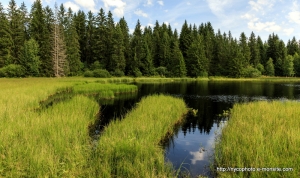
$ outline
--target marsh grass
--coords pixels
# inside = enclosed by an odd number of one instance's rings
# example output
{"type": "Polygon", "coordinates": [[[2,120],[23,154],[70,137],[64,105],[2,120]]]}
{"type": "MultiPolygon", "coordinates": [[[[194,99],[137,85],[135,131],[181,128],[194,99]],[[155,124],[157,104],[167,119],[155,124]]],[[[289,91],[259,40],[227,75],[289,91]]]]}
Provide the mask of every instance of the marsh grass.
{"type": "Polygon", "coordinates": [[[116,94],[127,93],[137,92],[138,88],[136,85],[122,84],[111,84],[93,83],[86,83],[88,84],[76,85],[73,87],[74,93],[79,94],[85,94],[96,95],[98,99],[99,98],[103,98],[108,99],[114,98],[116,94]]]}
{"type": "Polygon", "coordinates": [[[117,119],[111,122],[104,130],[100,137],[96,153],[96,160],[102,160],[96,162],[97,168],[97,173],[98,177],[171,177],[175,174],[171,165],[165,163],[163,149],[159,144],[166,134],[173,131],[174,124],[183,119],[183,116],[187,111],[186,105],[182,99],[174,98],[170,96],[154,95],[142,99],[131,112],[130,112],[121,120],[117,119]]]}
{"type": "Polygon", "coordinates": [[[298,77],[274,77],[264,76],[256,78],[230,78],[226,77],[210,76],[208,79],[211,81],[227,81],[231,82],[235,81],[239,82],[240,81],[254,81],[271,82],[300,82],[300,78],[298,77]]]}
{"type": "Polygon", "coordinates": [[[241,172],[217,172],[219,177],[300,177],[300,154],[299,150],[300,146],[300,122],[299,118],[300,112],[300,103],[295,101],[273,101],[271,102],[261,101],[259,102],[255,102],[243,104],[237,104],[232,108],[230,119],[225,127],[222,131],[222,135],[216,146],[215,157],[215,163],[217,167],[250,168],[293,168],[293,171],[284,172],[282,171],[269,171],[241,172]]]}
{"type": "Polygon", "coordinates": [[[37,113],[31,112],[23,115],[17,118],[10,118],[2,119],[2,125],[6,128],[1,128],[0,139],[1,137],[0,150],[0,155],[2,159],[0,159],[0,177],[77,177],[86,174],[85,170],[87,166],[87,162],[90,152],[90,140],[88,130],[88,125],[92,124],[99,109],[98,103],[82,96],[76,96],[70,100],[59,103],[45,110],[41,113],[37,113]]]}

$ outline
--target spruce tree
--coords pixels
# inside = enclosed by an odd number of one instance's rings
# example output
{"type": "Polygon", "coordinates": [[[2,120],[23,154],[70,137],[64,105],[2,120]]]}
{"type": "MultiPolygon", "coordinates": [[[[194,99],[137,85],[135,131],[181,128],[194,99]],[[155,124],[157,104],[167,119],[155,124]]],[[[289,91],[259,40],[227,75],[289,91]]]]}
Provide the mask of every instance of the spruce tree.
{"type": "Polygon", "coordinates": [[[179,48],[179,44],[178,40],[174,40],[173,42],[172,40],[172,46],[170,60],[170,64],[168,69],[171,73],[171,76],[174,77],[185,77],[187,72],[185,62],[182,54],[179,48]]]}
{"type": "Polygon", "coordinates": [[[254,66],[255,68],[260,62],[260,56],[258,47],[256,39],[255,34],[252,32],[250,36],[248,45],[250,50],[250,64],[254,66]]]}
{"type": "Polygon", "coordinates": [[[97,41],[99,40],[96,35],[96,21],[94,16],[92,12],[90,10],[87,14],[87,18],[86,33],[85,52],[85,60],[86,64],[90,65],[97,61],[100,63],[101,59],[104,58],[103,55],[104,55],[102,50],[100,54],[100,52],[97,45],[98,44],[97,41]]]}
{"type": "Polygon", "coordinates": [[[145,57],[146,55],[143,43],[141,25],[139,20],[138,20],[134,30],[131,42],[132,53],[133,59],[131,59],[128,65],[130,66],[128,71],[129,75],[132,75],[137,77],[142,75],[142,74],[140,70],[141,59],[145,57]]]}
{"type": "Polygon", "coordinates": [[[95,24],[97,27],[97,29],[95,31],[95,41],[94,48],[95,46],[94,53],[98,55],[97,56],[96,61],[98,61],[102,64],[105,69],[108,61],[107,56],[108,51],[106,42],[109,40],[107,36],[107,18],[103,9],[101,8],[99,13],[97,15],[95,20],[95,24]]]}
{"type": "Polygon", "coordinates": [[[131,57],[130,39],[129,34],[129,28],[126,21],[124,17],[122,17],[119,21],[119,25],[121,29],[122,33],[123,41],[124,52],[125,62],[125,71],[123,72],[127,73],[127,71],[128,65],[127,65],[129,60],[131,57]]]}
{"type": "Polygon", "coordinates": [[[4,66],[12,63],[13,62],[12,51],[13,45],[13,41],[11,36],[11,32],[9,26],[9,22],[6,16],[6,14],[0,1],[0,68],[4,67],[4,66]]]}
{"type": "Polygon", "coordinates": [[[21,52],[21,48],[23,47],[25,41],[23,21],[21,12],[17,7],[15,0],[10,0],[8,7],[8,15],[9,23],[13,44],[12,53],[13,59],[12,63],[16,64],[17,63],[21,52]]]}
{"type": "Polygon", "coordinates": [[[208,60],[205,55],[204,44],[203,38],[201,35],[197,35],[196,39],[193,40],[193,42],[188,49],[186,58],[187,64],[186,62],[187,72],[188,76],[193,77],[203,76],[207,76],[208,72],[208,67],[209,65],[208,60]]]}
{"type": "Polygon", "coordinates": [[[251,56],[250,49],[248,45],[248,41],[246,36],[244,32],[242,32],[240,36],[239,43],[239,44],[243,58],[243,66],[245,67],[249,65],[250,63],[251,56]]]}
{"type": "Polygon", "coordinates": [[[41,62],[40,69],[40,75],[43,76],[53,76],[54,72],[53,71],[53,64],[51,52],[52,47],[51,46],[51,33],[53,18],[53,14],[52,10],[48,7],[46,7],[44,11],[40,0],[36,0],[32,6],[30,14],[31,18],[29,26],[30,37],[37,41],[39,45],[39,54],[41,62]]]}
{"type": "Polygon", "coordinates": [[[85,65],[86,68],[88,64],[86,60],[87,53],[86,52],[86,15],[83,11],[79,10],[78,12],[74,14],[74,18],[73,19],[79,39],[80,51],[80,55],[81,63],[82,61],[85,65]]]}
{"type": "Polygon", "coordinates": [[[192,38],[192,32],[188,25],[186,19],[181,29],[181,31],[179,39],[179,45],[180,49],[182,52],[184,58],[185,60],[187,56],[187,52],[191,44],[192,38]]]}
{"type": "Polygon", "coordinates": [[[73,19],[73,13],[71,9],[72,8],[69,8],[67,14],[66,24],[67,26],[65,34],[66,50],[67,60],[69,64],[70,69],[70,73],[69,75],[73,76],[80,75],[83,65],[81,61],[80,60],[80,50],[79,37],[77,33],[75,23],[73,19]]]}
{"type": "Polygon", "coordinates": [[[25,41],[24,46],[21,51],[19,63],[21,64],[24,69],[26,77],[27,76],[33,76],[38,77],[39,75],[39,70],[41,62],[40,63],[40,58],[38,55],[39,51],[39,47],[37,42],[33,39],[29,39],[28,41],[25,41]]]}
{"type": "Polygon", "coordinates": [[[261,36],[257,36],[257,47],[259,55],[260,63],[265,66],[267,61],[266,56],[266,50],[265,46],[260,37],[261,36]]]}
{"type": "Polygon", "coordinates": [[[156,68],[161,66],[162,64],[161,65],[160,54],[160,46],[161,42],[160,31],[161,30],[158,21],[156,21],[153,31],[152,36],[152,41],[153,41],[152,45],[152,49],[153,63],[156,68]]]}
{"type": "Polygon", "coordinates": [[[299,44],[294,36],[291,41],[289,40],[288,39],[287,48],[287,54],[290,55],[295,55],[295,53],[296,53],[300,54],[300,48],[299,44]]]}
{"type": "Polygon", "coordinates": [[[124,48],[123,43],[123,36],[122,31],[119,24],[116,26],[115,32],[113,34],[111,41],[112,46],[111,47],[111,54],[110,59],[107,66],[108,71],[114,74],[120,75],[124,75],[125,67],[126,64],[125,63],[124,48]]]}

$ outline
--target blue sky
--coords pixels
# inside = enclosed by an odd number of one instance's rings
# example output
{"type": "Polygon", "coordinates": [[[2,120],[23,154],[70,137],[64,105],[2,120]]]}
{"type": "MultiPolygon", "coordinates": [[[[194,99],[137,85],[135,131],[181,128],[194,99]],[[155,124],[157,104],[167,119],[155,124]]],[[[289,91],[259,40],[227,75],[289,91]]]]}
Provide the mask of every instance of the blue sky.
{"type": "MultiPolygon", "coordinates": [[[[185,19],[189,23],[199,25],[202,23],[211,22],[216,33],[219,28],[223,32],[231,31],[233,37],[239,38],[240,33],[245,32],[248,38],[253,30],[256,35],[261,35],[263,40],[267,40],[269,34],[274,33],[278,34],[285,42],[295,36],[298,41],[300,38],[300,4],[299,0],[56,0],[59,6],[62,2],[67,8],[71,7],[73,11],[82,10],[86,12],[90,10],[95,13],[99,13],[101,6],[107,13],[109,9],[114,15],[115,21],[124,16],[131,31],[133,30],[139,18],[141,23],[144,26],[148,25],[153,26],[157,19],[160,24],[164,23],[170,23],[172,28],[180,31],[185,19]]],[[[44,6],[48,5],[54,7],[55,0],[42,0],[44,6]]],[[[24,0],[29,10],[34,0],[24,0]]],[[[19,6],[23,0],[16,0],[19,6]]],[[[6,7],[8,2],[2,3],[6,7]]]]}

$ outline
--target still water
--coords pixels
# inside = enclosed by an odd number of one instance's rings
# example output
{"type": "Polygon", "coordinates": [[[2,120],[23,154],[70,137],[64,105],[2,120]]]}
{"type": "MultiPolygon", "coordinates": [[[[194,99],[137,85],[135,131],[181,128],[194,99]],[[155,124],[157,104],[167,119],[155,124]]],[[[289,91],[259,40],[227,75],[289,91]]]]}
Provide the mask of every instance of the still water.
{"type": "Polygon", "coordinates": [[[166,160],[172,162],[176,170],[180,168],[184,171],[188,171],[193,178],[199,175],[210,176],[209,166],[213,159],[213,150],[216,136],[220,131],[220,126],[225,122],[224,118],[218,117],[218,115],[229,109],[236,103],[263,100],[296,100],[300,99],[300,83],[270,82],[251,82],[247,81],[241,82],[200,81],[196,82],[164,83],[138,84],[139,90],[137,94],[132,94],[112,101],[101,103],[101,115],[102,121],[99,127],[101,127],[109,122],[111,119],[119,117],[125,114],[143,97],[152,94],[159,93],[168,94],[177,97],[183,98],[189,108],[198,109],[197,116],[188,116],[183,124],[177,128],[173,137],[164,145],[165,149],[165,154],[166,160]]]}

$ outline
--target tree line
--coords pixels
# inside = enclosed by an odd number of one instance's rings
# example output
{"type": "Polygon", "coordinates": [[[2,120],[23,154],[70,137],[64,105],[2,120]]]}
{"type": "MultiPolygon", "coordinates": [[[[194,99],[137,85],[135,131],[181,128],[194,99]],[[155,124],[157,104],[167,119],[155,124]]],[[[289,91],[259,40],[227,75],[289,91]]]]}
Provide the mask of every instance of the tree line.
{"type": "Polygon", "coordinates": [[[90,11],[86,13],[82,11],[73,12],[71,8],[67,9],[61,4],[58,8],[56,4],[53,11],[49,6],[42,7],[41,0],[36,0],[29,11],[23,2],[19,8],[14,0],[10,0],[8,8],[4,9],[0,2],[0,77],[23,77],[32,76],[36,77],[73,76],[83,75],[88,77],[131,76],[138,77],[142,76],[191,77],[221,76],[236,77],[257,77],[262,75],[273,76],[300,76],[300,46],[295,37],[286,44],[275,34],[270,34],[268,40],[264,42],[252,32],[249,39],[243,31],[237,39],[232,37],[231,32],[223,33],[219,30],[215,32],[210,22],[203,23],[198,26],[184,22],[180,34],[168,24],[156,22],[153,28],[149,26],[143,28],[138,20],[133,33],[129,33],[128,25],[124,17],[117,22],[114,21],[113,15],[110,11],[106,14],[102,7],[96,15],[90,11]]]}

